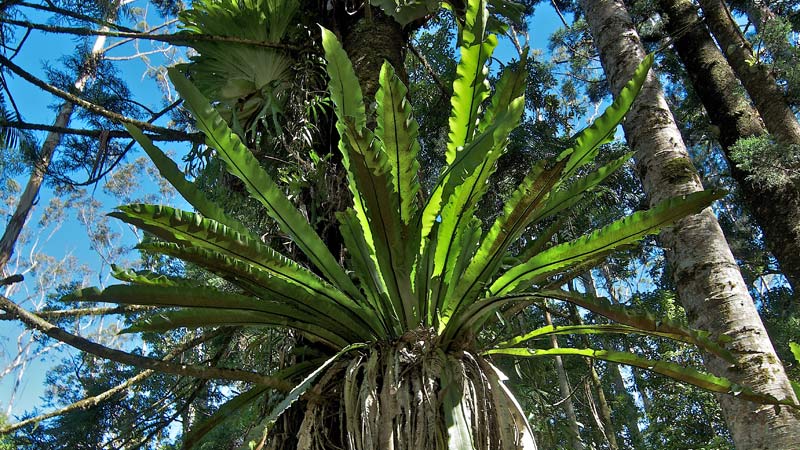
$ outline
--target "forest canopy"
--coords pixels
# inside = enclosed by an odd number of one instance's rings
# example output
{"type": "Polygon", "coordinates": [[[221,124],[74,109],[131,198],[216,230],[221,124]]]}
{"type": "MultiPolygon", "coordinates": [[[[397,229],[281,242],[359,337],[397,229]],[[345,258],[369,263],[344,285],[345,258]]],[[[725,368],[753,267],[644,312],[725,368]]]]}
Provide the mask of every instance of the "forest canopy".
{"type": "Polygon", "coordinates": [[[269,449],[680,449],[790,449],[800,441],[800,314],[795,288],[800,281],[800,195],[796,166],[800,149],[797,76],[798,6],[793,2],[699,0],[538,2],[509,0],[321,2],[298,0],[125,0],[21,2],[0,2],[0,160],[3,231],[0,240],[0,393],[0,449],[269,449]]]}

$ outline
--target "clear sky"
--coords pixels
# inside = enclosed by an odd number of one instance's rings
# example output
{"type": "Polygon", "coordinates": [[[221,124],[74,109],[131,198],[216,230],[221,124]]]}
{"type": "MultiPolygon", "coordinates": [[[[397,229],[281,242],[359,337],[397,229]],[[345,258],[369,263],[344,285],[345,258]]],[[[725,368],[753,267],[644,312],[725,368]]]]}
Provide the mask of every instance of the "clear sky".
{"type": "MultiPolygon", "coordinates": [[[[58,67],[60,56],[72,53],[78,41],[56,35],[33,32],[23,50],[14,61],[40,78],[44,78],[43,68],[47,63],[58,67]]],[[[97,271],[101,266],[101,261],[91,248],[86,229],[73,217],[69,217],[51,240],[37,248],[41,251],[58,259],[72,254],[92,270],[97,271]]],[[[68,353],[60,352],[34,361],[26,370],[11,411],[12,415],[20,415],[41,405],[41,398],[46,392],[44,379],[47,369],[68,353]]],[[[55,114],[51,107],[59,102],[53,97],[17,78],[9,77],[10,87],[22,111],[24,120],[39,123],[52,123],[55,114]]],[[[150,79],[142,77],[146,66],[139,61],[134,61],[119,63],[122,74],[138,101],[142,101],[154,109],[160,109],[162,94],[150,79]]],[[[529,44],[532,49],[542,49],[546,54],[549,35],[563,24],[548,3],[544,2],[538,7],[530,25],[529,44]]],[[[23,328],[15,323],[0,321],[0,373],[16,353],[16,340],[23,328]]],[[[0,379],[0,413],[5,413],[16,377],[16,372],[0,379]]],[[[101,209],[108,213],[121,201],[103,193],[100,185],[94,193],[93,198],[101,203],[101,209]]],[[[37,209],[33,214],[34,220],[38,220],[44,207],[53,196],[52,189],[44,188],[37,209]]],[[[503,42],[496,55],[503,59],[515,54],[512,45],[503,42]]],[[[110,55],[119,57],[132,54],[135,50],[130,44],[113,51],[110,55]]],[[[124,242],[130,245],[134,238],[132,233],[116,221],[111,221],[126,236],[124,242]]],[[[46,19],[29,10],[29,19],[40,23],[46,19]]],[[[23,187],[28,177],[20,176],[16,179],[23,187]]],[[[157,24],[159,19],[151,17],[152,24],[157,24]]],[[[73,121],[72,126],[81,127],[81,123],[73,121]]],[[[11,299],[19,301],[19,297],[12,293],[11,299]]],[[[92,284],[99,283],[96,277],[91,280],[92,284]]],[[[44,139],[44,134],[38,134],[40,141],[44,139]]],[[[29,282],[25,287],[35,289],[29,282]]],[[[165,150],[175,146],[164,145],[165,150]]],[[[137,155],[133,155],[129,160],[135,159],[137,155]]],[[[145,3],[136,1],[136,5],[145,3]]],[[[30,249],[22,249],[23,253],[30,249]]]]}
{"type": "MultiPolygon", "coordinates": [[[[43,230],[37,224],[54,194],[50,187],[44,187],[27,226],[36,235],[35,248],[31,245],[16,250],[15,255],[27,259],[32,249],[60,260],[71,255],[96,274],[103,267],[103,278],[93,277],[88,281],[94,284],[103,283],[109,271],[92,247],[87,231],[72,211],[55,232],[53,226],[43,230]]],[[[72,54],[81,41],[62,36],[33,31],[14,62],[43,80],[46,66],[58,67],[62,56],[72,54]]],[[[35,123],[51,124],[55,116],[54,107],[61,104],[60,100],[17,77],[8,76],[9,87],[25,121],[35,123]]],[[[44,378],[48,368],[68,354],[62,351],[48,354],[33,360],[25,370],[13,404],[12,415],[19,415],[41,404],[41,397],[46,391],[44,378]]],[[[162,106],[162,95],[152,79],[142,76],[147,68],[138,58],[130,61],[115,62],[137,100],[158,111],[162,106]]],[[[17,354],[17,340],[24,329],[17,322],[0,322],[0,374],[17,354]]],[[[87,189],[91,199],[99,202],[99,212],[104,215],[122,202],[102,191],[102,181],[95,190],[91,185],[87,189]]],[[[0,379],[0,414],[6,413],[18,372],[14,372],[0,379]]],[[[33,277],[29,276],[26,282],[13,286],[5,292],[12,300],[21,301],[27,297],[26,292],[35,292],[37,288],[33,277]]],[[[122,234],[120,244],[129,246],[135,243],[135,235],[122,222],[111,220],[112,230],[122,234]]],[[[136,50],[132,44],[126,44],[107,53],[110,57],[121,58],[134,54],[136,50]]],[[[24,9],[28,20],[41,23],[47,21],[47,17],[30,9],[24,9]]],[[[160,19],[150,12],[147,17],[152,25],[160,24],[160,19]]],[[[23,189],[27,179],[27,173],[15,178],[23,189]]],[[[137,149],[126,161],[133,161],[142,153],[137,149]]],[[[86,126],[74,119],[69,126],[80,128],[86,126]]],[[[47,133],[36,133],[38,142],[42,143],[47,133]]],[[[155,186],[142,186],[143,191],[153,192],[155,186]]],[[[150,49],[150,43],[144,43],[139,50],[146,51],[150,49]]],[[[13,258],[8,267],[9,274],[13,273],[13,258]]],[[[175,145],[166,144],[163,148],[168,151],[175,145]]],[[[157,55],[150,55],[154,63],[158,63],[157,55]]],[[[24,307],[33,308],[29,301],[24,307]]]]}

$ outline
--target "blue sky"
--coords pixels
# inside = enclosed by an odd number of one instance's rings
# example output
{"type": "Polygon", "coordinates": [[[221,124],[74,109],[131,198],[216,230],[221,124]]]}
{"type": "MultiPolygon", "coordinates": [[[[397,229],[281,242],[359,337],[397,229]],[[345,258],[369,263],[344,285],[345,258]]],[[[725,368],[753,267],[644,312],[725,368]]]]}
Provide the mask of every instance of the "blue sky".
{"type": "MultiPolygon", "coordinates": [[[[60,57],[72,53],[78,41],[56,35],[33,32],[15,63],[44,79],[43,67],[48,63],[57,66],[60,57]]],[[[66,221],[55,237],[39,249],[56,258],[73,255],[91,270],[96,271],[102,266],[96,253],[91,250],[85,228],[73,217],[66,221]]],[[[42,405],[41,397],[46,393],[44,379],[47,369],[68,353],[62,352],[48,354],[44,359],[33,361],[26,371],[23,382],[15,400],[12,415],[18,415],[42,405]]],[[[25,120],[38,123],[51,123],[55,115],[51,107],[59,103],[57,99],[20,79],[9,77],[10,87],[22,111],[25,120]]],[[[119,62],[121,73],[138,100],[155,109],[160,109],[162,95],[152,80],[141,77],[146,67],[139,61],[119,62]]],[[[538,7],[529,32],[531,48],[546,51],[549,35],[561,26],[561,21],[546,1],[538,7]]],[[[12,322],[0,322],[0,350],[0,368],[8,363],[8,353],[15,354],[15,341],[24,328],[12,322]]],[[[16,377],[12,374],[0,380],[0,415],[6,411],[13,382],[16,377]]],[[[110,211],[121,201],[105,194],[99,186],[92,197],[100,202],[105,213],[110,211]]],[[[38,209],[34,212],[34,220],[38,220],[43,208],[53,196],[53,191],[47,188],[42,191],[38,209]]],[[[512,46],[507,42],[501,44],[496,56],[503,58],[516,54],[512,46]]],[[[130,44],[110,52],[111,56],[123,56],[132,54],[134,50],[130,44]]],[[[124,242],[130,245],[134,240],[134,235],[116,222],[112,222],[125,236],[124,242]]],[[[43,22],[43,18],[32,12],[28,17],[34,21],[43,22]]],[[[17,180],[23,187],[28,177],[19,176],[17,180]]],[[[163,145],[164,150],[175,149],[173,145],[163,145]]],[[[81,123],[73,121],[72,126],[81,127],[81,123]]],[[[38,134],[40,141],[44,139],[44,134],[38,134]]],[[[158,23],[157,18],[152,18],[152,24],[158,23]]],[[[95,285],[98,281],[96,277],[91,280],[95,285]]],[[[135,154],[127,159],[132,160],[136,158],[135,154]]],[[[17,300],[12,294],[11,299],[17,300]]]]}

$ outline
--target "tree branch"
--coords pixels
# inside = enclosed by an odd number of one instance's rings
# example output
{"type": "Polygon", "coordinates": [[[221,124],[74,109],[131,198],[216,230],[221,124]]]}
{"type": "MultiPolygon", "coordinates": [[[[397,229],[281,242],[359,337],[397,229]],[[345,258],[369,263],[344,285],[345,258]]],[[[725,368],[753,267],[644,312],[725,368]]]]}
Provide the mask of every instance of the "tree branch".
{"type": "Polygon", "coordinates": [[[98,30],[89,28],[56,26],[16,20],[6,18],[1,21],[8,24],[51,33],[69,34],[81,36],[105,36],[121,38],[140,39],[170,43],[175,45],[190,46],[192,42],[212,42],[237,44],[292,51],[301,51],[303,47],[287,44],[251,40],[229,36],[222,36],[206,34],[199,34],[185,32],[168,34],[153,34],[137,32],[98,30]]]}
{"type": "Polygon", "coordinates": [[[0,295],[0,307],[10,314],[14,315],[26,325],[41,332],[50,337],[65,343],[79,350],[104,358],[143,369],[150,369],[162,372],[205,379],[222,379],[234,381],[243,381],[263,385],[286,392],[293,388],[292,384],[285,381],[253,372],[233,369],[171,363],[148,357],[141,356],[118,350],[109,348],[68,332],[48,322],[23,308],[4,296],[0,295]]]}
{"type": "MultiPolygon", "coordinates": [[[[37,416],[0,428],[0,435],[10,433],[28,425],[32,424],[77,410],[86,410],[96,406],[102,402],[134,385],[143,381],[155,373],[153,369],[147,369],[134,376],[129,378],[122,383],[95,396],[88,397],[56,410],[37,416]]],[[[217,336],[220,332],[216,331],[199,336],[192,340],[182,344],[174,349],[164,357],[161,361],[166,362],[173,359],[188,350],[217,336]]]]}
{"type": "Polygon", "coordinates": [[[439,76],[432,67],[424,56],[418,50],[413,44],[409,43],[408,47],[415,56],[422,64],[429,73],[434,80],[438,86],[444,98],[449,98],[452,94],[452,93],[448,86],[444,83],[439,76]]]}
{"type": "MultiPolygon", "coordinates": [[[[13,121],[0,124],[7,127],[22,130],[44,131],[98,138],[103,134],[112,139],[122,138],[133,139],[126,130],[99,130],[79,129],[27,122],[13,121]]],[[[177,130],[166,129],[169,133],[163,133],[147,134],[147,137],[153,141],[186,141],[200,143],[204,143],[204,135],[201,133],[188,133],[177,130]]]]}
{"type": "Polygon", "coordinates": [[[60,8],[51,3],[47,6],[26,2],[19,2],[18,5],[19,6],[50,12],[64,16],[98,25],[102,27],[107,27],[119,30],[125,32],[136,32],[138,31],[112,22],[99,19],[72,11],[68,9],[60,8]]]}
{"type": "MultiPolygon", "coordinates": [[[[152,310],[155,307],[134,305],[122,305],[115,307],[80,308],[61,310],[45,310],[36,312],[37,316],[51,320],[55,319],[88,316],[122,314],[152,310]]],[[[18,318],[14,315],[10,313],[0,314],[0,320],[15,320],[18,318]]]]}
{"type": "Polygon", "coordinates": [[[150,123],[130,118],[115,112],[110,111],[96,104],[87,101],[75,95],[69,93],[49,84],[34,76],[15,64],[4,56],[0,54],[0,66],[4,66],[17,75],[34,85],[69,102],[81,107],[91,112],[105,117],[113,121],[132,124],[143,130],[164,134],[169,134],[173,132],[171,129],[153,125],[150,123]]]}

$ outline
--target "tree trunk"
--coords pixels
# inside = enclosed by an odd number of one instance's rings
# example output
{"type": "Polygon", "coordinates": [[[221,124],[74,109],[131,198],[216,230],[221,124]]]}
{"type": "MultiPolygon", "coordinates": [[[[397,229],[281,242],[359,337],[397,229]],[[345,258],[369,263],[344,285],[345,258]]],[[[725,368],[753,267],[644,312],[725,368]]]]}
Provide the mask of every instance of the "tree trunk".
{"type": "MultiPolygon", "coordinates": [[[[634,399],[628,391],[625,384],[619,364],[607,363],[607,372],[611,379],[615,394],[615,401],[620,408],[614,408],[622,412],[633,449],[642,447],[642,437],[638,426],[639,412],[634,399]]],[[[594,296],[598,296],[597,290],[591,272],[587,272],[580,277],[580,279],[587,293],[594,296]]],[[[617,304],[616,298],[609,283],[609,295],[612,299],[612,303],[617,304]]],[[[603,339],[604,347],[608,349],[612,348],[607,339],[603,339]]]]}
{"type": "Polygon", "coordinates": [[[689,76],[695,91],[703,104],[710,122],[719,129],[719,143],[727,160],[732,176],[739,186],[744,199],[764,235],[764,240],[768,249],[777,259],[781,269],[795,292],[800,285],[800,195],[797,186],[791,185],[779,187],[765,186],[750,179],[753,174],[739,168],[730,156],[732,147],[739,139],[767,134],[758,113],[744,96],[740,95],[740,85],[733,71],[716,45],[704,24],[700,21],[690,0],[661,0],[659,4],[668,17],[667,29],[670,34],[676,37],[672,43],[689,76]]]}
{"type": "MultiPolygon", "coordinates": [[[[581,439],[580,431],[572,397],[572,392],[562,360],[561,356],[555,356],[555,363],[560,391],[563,398],[561,401],[568,423],[569,437],[571,448],[578,450],[584,450],[585,446],[581,439]]],[[[558,341],[556,335],[551,335],[550,338],[552,348],[559,348],[558,341]]],[[[545,310],[545,321],[547,325],[552,325],[552,320],[549,311],[545,310]]]]}
{"type": "MultiPolygon", "coordinates": [[[[49,132],[39,152],[39,158],[34,164],[28,181],[16,208],[11,217],[0,241],[0,274],[4,273],[5,267],[12,255],[18,239],[38,196],[39,191],[51,162],[54,153],[61,140],[62,134],[55,132],[49,132]]],[[[66,101],[60,108],[53,125],[60,128],[67,128],[74,110],[74,105],[66,101]]],[[[84,62],[74,86],[76,92],[82,92],[91,75],[89,71],[94,62],[89,60],[84,62]]],[[[104,50],[107,36],[98,36],[90,55],[90,59],[99,57],[104,50]]],[[[107,31],[107,27],[102,28],[107,31]]]]}
{"type": "Polygon", "coordinates": [[[724,2],[720,0],[699,0],[707,24],[735,73],[741,81],[760,114],[769,133],[782,145],[800,145],[800,126],[775,79],[764,65],[752,63],[754,59],[752,48],[742,34],[724,2]]]}
{"type": "MultiPolygon", "coordinates": [[[[615,428],[612,419],[611,409],[608,402],[598,373],[595,367],[594,361],[590,358],[584,358],[589,372],[591,385],[596,396],[599,409],[600,426],[603,436],[611,450],[618,450],[619,448],[616,438],[615,428]]],[[[571,320],[576,324],[583,325],[583,321],[577,311],[577,307],[573,305],[569,305],[571,320]]],[[[591,343],[586,335],[582,335],[581,338],[585,348],[591,348],[591,343]]],[[[570,291],[574,286],[570,281],[570,291]]]]}
{"type": "MultiPolygon", "coordinates": [[[[711,372],[752,388],[757,392],[796,401],[784,369],[777,357],[718,223],[708,207],[702,212],[683,219],[660,236],[679,296],[692,327],[709,331],[713,336],[728,335],[731,339],[729,347],[737,358],[735,367],[718,358],[705,354],[706,365],[711,372]]],[[[702,185],[688,154],[656,76],[651,73],[626,119],[624,129],[628,143],[636,152],[636,167],[652,205],[667,198],[702,190],[702,185]]],[[[599,52],[604,70],[614,93],[620,92],[645,54],[630,17],[621,1],[603,0],[594,1],[582,0],[581,4],[599,52]]],[[[738,449],[793,448],[800,439],[800,417],[788,408],[767,408],[729,396],[720,396],[719,400],[738,449]]]]}

